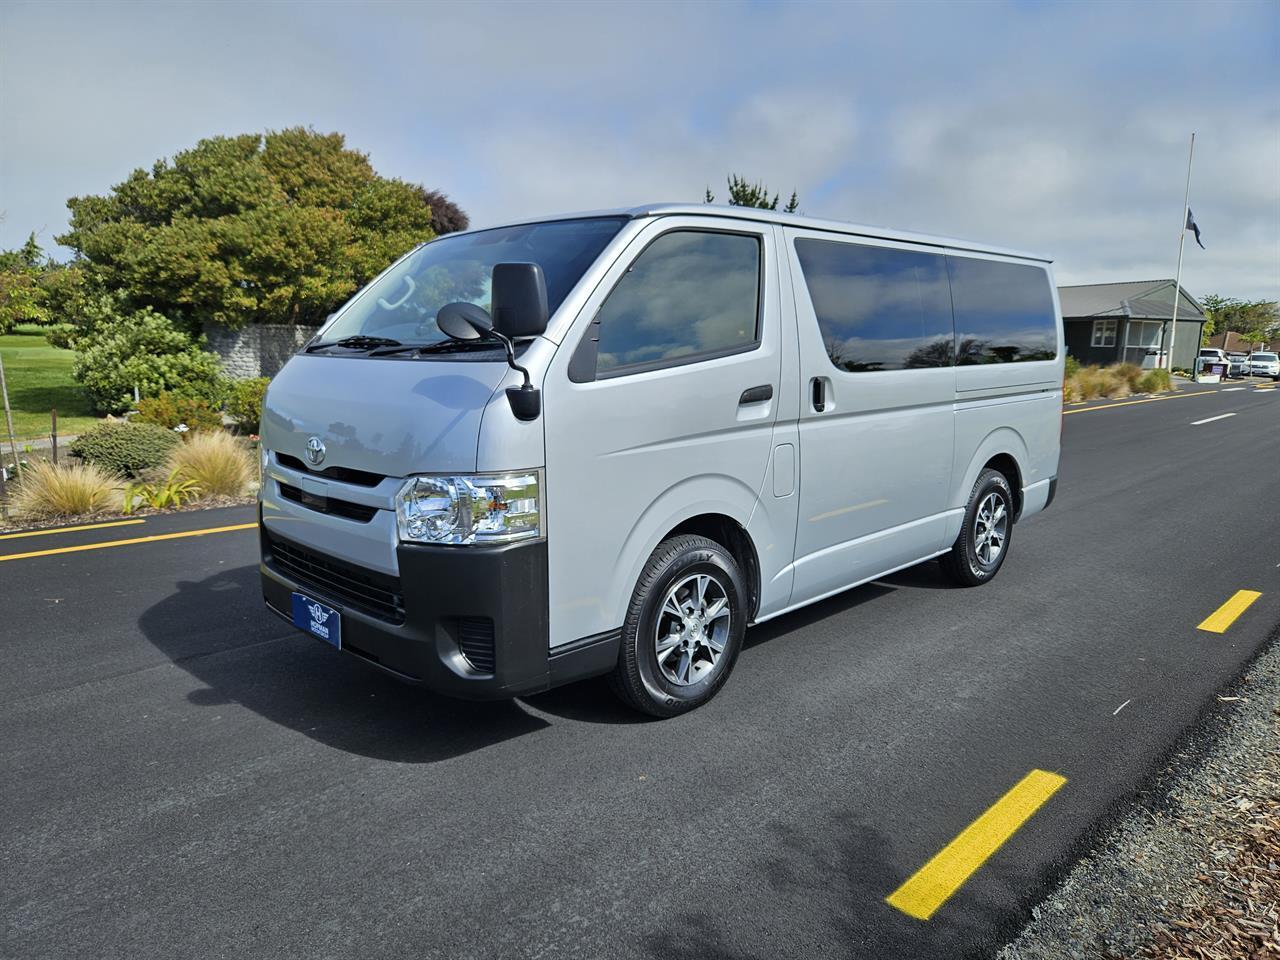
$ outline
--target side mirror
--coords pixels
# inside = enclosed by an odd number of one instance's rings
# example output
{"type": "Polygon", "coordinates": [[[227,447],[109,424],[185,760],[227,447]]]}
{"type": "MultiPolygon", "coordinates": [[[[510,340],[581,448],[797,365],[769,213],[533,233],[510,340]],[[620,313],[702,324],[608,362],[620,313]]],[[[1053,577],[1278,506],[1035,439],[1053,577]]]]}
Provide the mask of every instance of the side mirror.
{"type": "Polygon", "coordinates": [[[505,391],[513,413],[520,421],[532,421],[540,415],[540,391],[533,387],[528,370],[516,361],[514,345],[511,337],[495,328],[489,314],[480,306],[467,302],[452,302],[440,308],[437,314],[436,323],[440,330],[451,339],[463,342],[490,340],[501,343],[505,349],[507,365],[523,375],[523,385],[519,387],[510,387],[505,391]]]}
{"type": "Polygon", "coordinates": [[[548,303],[544,273],[538,264],[526,262],[495,263],[492,271],[491,300],[493,328],[511,339],[536,336],[545,331],[549,318],[548,303]]]}
{"type": "Polygon", "coordinates": [[[464,341],[473,341],[488,337],[493,331],[493,323],[488,313],[479,305],[467,302],[453,302],[445,305],[438,311],[436,320],[438,328],[453,340],[464,341]]]}

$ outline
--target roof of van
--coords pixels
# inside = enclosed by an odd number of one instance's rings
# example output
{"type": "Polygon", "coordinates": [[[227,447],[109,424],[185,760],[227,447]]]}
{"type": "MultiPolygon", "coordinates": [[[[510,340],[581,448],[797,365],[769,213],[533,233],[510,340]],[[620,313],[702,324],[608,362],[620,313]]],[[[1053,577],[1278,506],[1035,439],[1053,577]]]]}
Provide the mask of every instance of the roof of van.
{"type": "Polygon", "coordinates": [[[897,241],[1005,256],[1042,262],[1052,262],[1050,257],[964,239],[940,236],[849,222],[811,217],[758,208],[716,204],[663,202],[630,207],[569,213],[547,216],[525,218],[491,226],[510,226],[544,221],[609,216],[624,216],[632,219],[651,216],[680,215],[711,217],[726,217],[772,223],[805,229],[897,241]]]}

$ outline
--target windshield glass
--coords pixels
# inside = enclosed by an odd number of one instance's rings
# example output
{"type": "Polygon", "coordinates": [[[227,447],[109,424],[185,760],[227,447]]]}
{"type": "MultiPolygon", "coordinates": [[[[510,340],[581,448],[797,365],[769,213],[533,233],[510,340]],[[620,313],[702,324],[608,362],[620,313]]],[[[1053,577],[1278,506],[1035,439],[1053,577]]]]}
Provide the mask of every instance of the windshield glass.
{"type": "Polygon", "coordinates": [[[325,344],[355,336],[384,338],[406,344],[430,344],[447,340],[434,321],[440,308],[451,301],[468,301],[489,309],[492,267],[501,262],[533,262],[540,265],[545,275],[549,311],[553,313],[594,260],[625,223],[627,218],[612,217],[544,222],[447,236],[421,246],[355,297],[322,336],[325,344]]]}
{"type": "Polygon", "coordinates": [[[1277,360],[1277,354],[1269,354],[1259,353],[1252,356],[1252,360],[1268,363],[1273,362],[1277,360]]]}

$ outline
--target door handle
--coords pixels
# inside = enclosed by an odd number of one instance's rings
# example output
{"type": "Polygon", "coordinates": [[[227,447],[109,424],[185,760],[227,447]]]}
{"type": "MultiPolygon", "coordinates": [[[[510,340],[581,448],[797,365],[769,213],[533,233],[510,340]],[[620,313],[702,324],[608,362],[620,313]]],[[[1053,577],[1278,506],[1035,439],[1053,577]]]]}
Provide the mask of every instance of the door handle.
{"type": "Polygon", "coordinates": [[[823,412],[826,407],[826,390],[825,386],[826,382],[825,378],[820,377],[816,377],[811,380],[812,388],[812,403],[813,409],[817,412],[823,412]]]}
{"type": "Polygon", "coordinates": [[[765,384],[746,389],[742,393],[739,400],[739,406],[743,405],[767,401],[771,399],[773,395],[773,388],[771,384],[765,384]]]}

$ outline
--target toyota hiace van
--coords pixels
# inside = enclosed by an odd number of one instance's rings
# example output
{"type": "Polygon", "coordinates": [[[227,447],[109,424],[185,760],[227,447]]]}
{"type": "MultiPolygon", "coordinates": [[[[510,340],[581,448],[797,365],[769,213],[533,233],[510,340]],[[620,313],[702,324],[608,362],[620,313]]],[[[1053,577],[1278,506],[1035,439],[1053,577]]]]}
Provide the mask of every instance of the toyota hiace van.
{"type": "Polygon", "coordinates": [[[1064,351],[1060,310],[1049,260],[982,244],[738,207],[656,205],[531,221],[444,236],[413,249],[352,298],[278,374],[267,392],[262,426],[261,577],[267,606],[301,630],[402,679],[465,698],[513,697],[604,674],[626,701],[647,713],[668,717],[708,701],[729,677],[748,627],[933,557],[948,577],[968,586],[991,581],[1009,555],[1016,525],[1047,507],[1054,497],[1059,459],[1064,351]]]}

